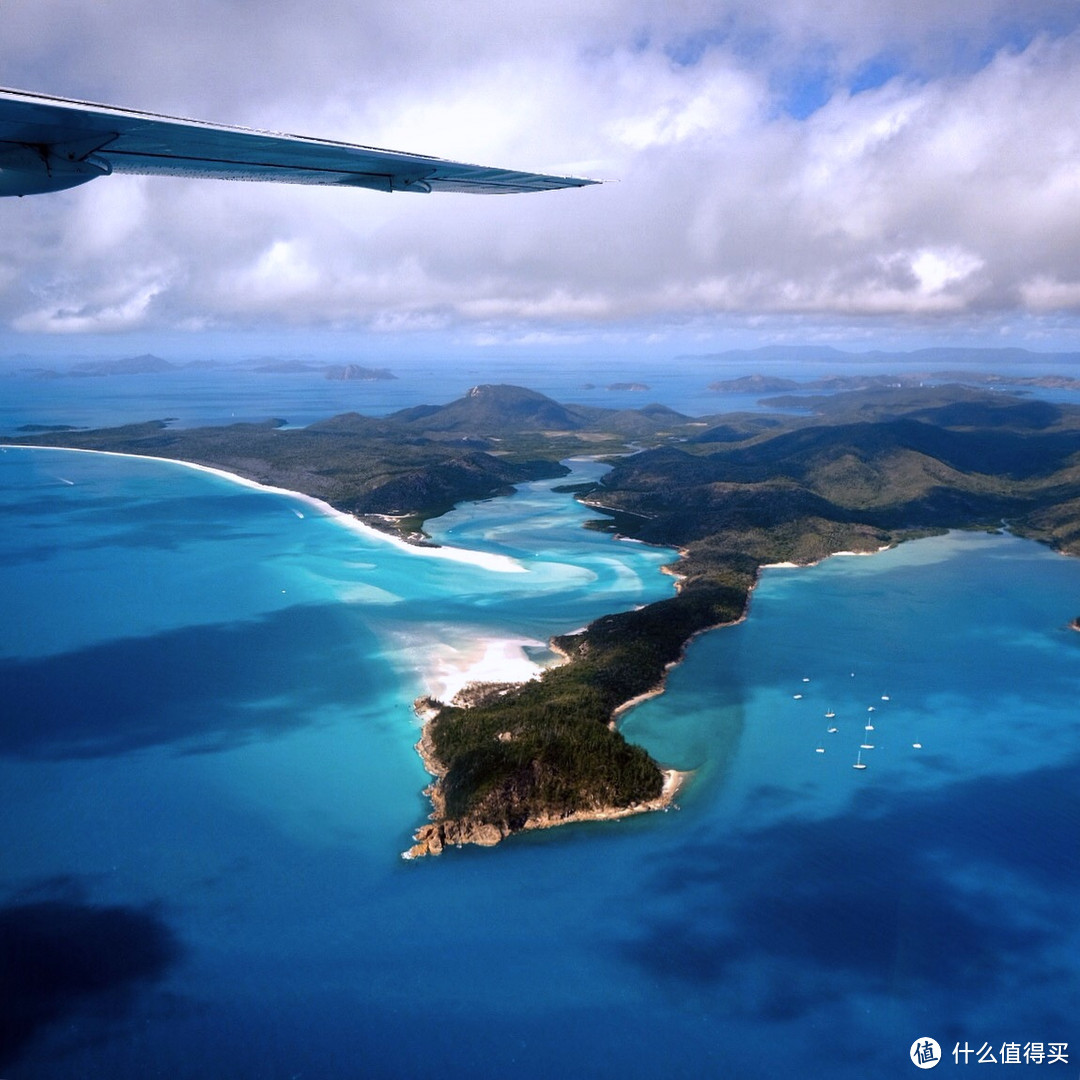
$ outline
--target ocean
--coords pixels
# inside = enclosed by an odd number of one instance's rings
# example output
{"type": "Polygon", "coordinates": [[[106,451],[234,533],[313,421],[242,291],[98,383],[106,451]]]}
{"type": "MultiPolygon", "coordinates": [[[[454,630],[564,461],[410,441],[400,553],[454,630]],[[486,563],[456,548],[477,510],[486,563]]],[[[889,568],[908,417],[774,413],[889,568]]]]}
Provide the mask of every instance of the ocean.
{"type": "MultiPolygon", "coordinates": [[[[601,615],[671,595],[673,580],[659,569],[676,554],[580,528],[591,515],[549,481],[523,485],[513,497],[463,505],[429,526],[437,541],[471,556],[405,549],[290,495],[254,489],[176,464],[55,450],[0,450],[0,591],[5,619],[0,646],[0,837],[0,1074],[9,1080],[420,1077],[890,1077],[914,1074],[910,1049],[936,1039],[944,1069],[995,1062],[1071,1076],[1078,1056],[1080,749],[1074,726],[1080,691],[1080,563],[1006,534],[951,533],[866,557],[836,556],[813,568],[765,570],[744,622],[696,638],[662,694],[628,712],[622,729],[662,762],[695,773],[676,810],[513,837],[494,849],[466,848],[411,862],[400,858],[428,811],[412,701],[486,665],[547,663],[546,639],[601,615]]],[[[3,423],[101,423],[169,415],[187,423],[282,416],[298,424],[346,407],[386,411],[419,401],[422,378],[354,386],[274,383],[232,392],[217,373],[50,381],[7,397],[3,423]]],[[[544,391],[569,401],[581,374],[548,374],[544,391]]],[[[695,394],[689,373],[670,382],[664,404],[685,405],[695,394]]],[[[604,467],[575,461],[575,479],[604,467]]]]}

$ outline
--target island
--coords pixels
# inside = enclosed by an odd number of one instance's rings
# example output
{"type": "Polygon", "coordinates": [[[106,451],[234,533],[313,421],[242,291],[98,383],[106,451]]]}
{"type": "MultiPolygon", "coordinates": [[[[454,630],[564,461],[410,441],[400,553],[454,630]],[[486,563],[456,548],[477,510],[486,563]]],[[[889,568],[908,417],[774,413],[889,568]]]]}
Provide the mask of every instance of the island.
{"type": "Polygon", "coordinates": [[[420,700],[424,726],[418,749],[431,775],[432,818],[418,829],[410,855],[436,854],[458,843],[489,845],[521,831],[588,819],[616,817],[670,806],[681,777],[623,738],[616,720],[626,705],[662,688],[665,675],[697,633],[742,619],[761,567],[776,563],[810,564],[838,552],[873,552],[905,540],[951,529],[1007,529],[1068,553],[1080,555],[1080,408],[963,385],[879,385],[799,398],[800,414],[739,413],[691,418],[658,404],[631,410],[565,405],[521,387],[479,386],[449,404],[416,407],[377,419],[350,413],[294,430],[280,421],[178,430],[161,421],[95,431],[56,430],[2,442],[107,450],[195,462],[319,498],[382,529],[424,544],[423,522],[463,500],[498,496],[524,480],[565,475],[564,459],[575,454],[599,455],[613,466],[597,484],[574,488],[573,495],[597,512],[591,527],[678,549],[676,595],[636,610],[615,612],[551,642],[564,661],[526,684],[473,686],[453,701],[420,700]]]}
{"type": "Polygon", "coordinates": [[[85,361],[77,363],[63,370],[51,369],[39,369],[34,372],[36,377],[46,379],[104,377],[119,375],[133,375],[156,374],[181,370],[179,366],[152,354],[145,354],[134,357],[85,361]]]}
{"type": "MultiPolygon", "coordinates": [[[[826,376],[802,382],[787,378],[757,374],[708,383],[707,389],[714,392],[756,394],[760,395],[794,391],[850,391],[877,388],[903,388],[952,384],[981,387],[1006,388],[1015,392],[1028,388],[1073,390],[1080,389],[1080,378],[1062,375],[1004,375],[996,373],[958,370],[952,371],[927,371],[922,372],[894,374],[882,373],[826,376]]],[[[791,399],[801,403],[801,399],[791,399]]]]}
{"type": "Polygon", "coordinates": [[[364,381],[393,380],[397,378],[388,369],[382,368],[375,369],[353,363],[341,365],[331,365],[325,369],[324,378],[331,380],[341,380],[364,381]]]}
{"type": "Polygon", "coordinates": [[[327,380],[374,381],[385,380],[396,380],[396,376],[386,368],[372,368],[355,363],[337,364],[323,364],[293,359],[282,361],[272,361],[261,364],[251,369],[252,373],[282,375],[319,373],[327,380]]]}
{"type": "Polygon", "coordinates": [[[707,389],[714,392],[758,394],[775,393],[800,389],[802,384],[795,380],[776,376],[766,376],[759,373],[730,379],[715,381],[708,384],[707,389]]]}

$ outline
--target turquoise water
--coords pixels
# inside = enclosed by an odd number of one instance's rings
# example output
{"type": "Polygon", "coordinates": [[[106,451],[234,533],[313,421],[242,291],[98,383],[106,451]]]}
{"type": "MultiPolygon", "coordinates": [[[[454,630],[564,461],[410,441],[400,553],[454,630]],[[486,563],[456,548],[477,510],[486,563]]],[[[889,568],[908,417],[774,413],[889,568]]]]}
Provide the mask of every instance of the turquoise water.
{"type": "Polygon", "coordinates": [[[623,729],[666,763],[696,771],[678,811],[517,837],[493,850],[466,849],[408,863],[398,857],[427,813],[411,703],[435,674],[473,660],[477,642],[510,638],[542,660],[544,639],[604,613],[670,595],[669,553],[575,527],[590,516],[549,482],[527,485],[511,498],[463,506],[432,526],[439,541],[493,556],[490,566],[450,560],[361,535],[304,502],[170,464],[52,451],[0,452],[0,587],[5,615],[0,647],[2,854],[0,1067],[6,1078],[405,1077],[890,1077],[908,1074],[911,1042],[930,1035],[950,1054],[955,1043],[1069,1042],[1076,1057],[1080,793],[1080,636],[1066,625],[1080,610],[1080,563],[1011,537],[955,533],[864,558],[836,557],[814,568],[766,570],[744,623],[697,638],[663,694],[632,710],[623,729]]]}

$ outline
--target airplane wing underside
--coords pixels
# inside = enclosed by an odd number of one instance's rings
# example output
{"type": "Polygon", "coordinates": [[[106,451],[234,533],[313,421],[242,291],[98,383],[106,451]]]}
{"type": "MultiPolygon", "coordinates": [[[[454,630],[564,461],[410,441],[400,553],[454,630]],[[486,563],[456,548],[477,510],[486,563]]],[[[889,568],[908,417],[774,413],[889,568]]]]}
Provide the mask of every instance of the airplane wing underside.
{"type": "Polygon", "coordinates": [[[384,191],[499,193],[520,193],[590,185],[598,181],[459,163],[425,155],[398,152],[340,142],[217,125],[0,88],[0,195],[22,195],[61,190],[113,172],[358,187],[384,191]]]}

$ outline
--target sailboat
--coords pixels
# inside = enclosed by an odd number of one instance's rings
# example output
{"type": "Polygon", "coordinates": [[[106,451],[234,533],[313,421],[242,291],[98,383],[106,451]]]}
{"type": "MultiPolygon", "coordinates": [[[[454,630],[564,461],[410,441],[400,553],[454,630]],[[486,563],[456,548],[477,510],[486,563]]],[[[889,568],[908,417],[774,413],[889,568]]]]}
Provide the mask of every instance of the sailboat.
{"type": "Polygon", "coordinates": [[[861,761],[861,748],[857,756],[857,761],[853,764],[853,768],[861,770],[867,768],[867,765],[861,761]]]}

